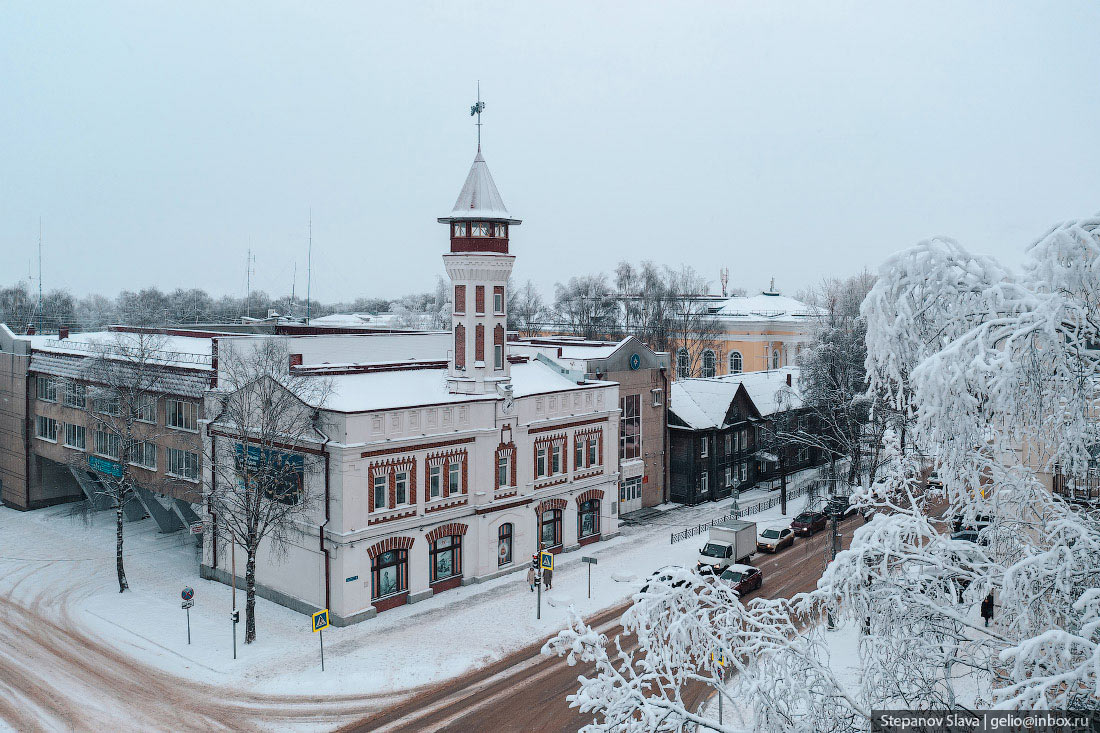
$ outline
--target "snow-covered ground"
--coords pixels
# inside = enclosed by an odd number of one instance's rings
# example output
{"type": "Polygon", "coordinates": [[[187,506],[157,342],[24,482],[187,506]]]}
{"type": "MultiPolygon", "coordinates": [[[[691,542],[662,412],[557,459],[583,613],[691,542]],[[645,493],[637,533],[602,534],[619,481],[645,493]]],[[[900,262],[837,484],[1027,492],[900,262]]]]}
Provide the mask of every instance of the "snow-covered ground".
{"type": "MultiPolygon", "coordinates": [[[[619,537],[558,556],[552,591],[543,594],[542,617],[536,620],[536,594],[529,591],[523,572],[445,592],[428,600],[394,609],[354,626],[325,630],[325,673],[320,672],[319,637],[310,630],[309,617],[257,598],[257,642],[243,645],[243,592],[237,591],[237,605],[242,608],[236,660],[232,658],[231,587],[199,578],[196,540],[182,533],[160,534],[151,518],[126,524],[126,565],[131,591],[120,595],[114,573],[114,513],[102,512],[85,522],[65,506],[24,513],[0,507],[0,593],[40,613],[65,616],[76,626],[134,658],[172,674],[200,681],[260,692],[297,694],[390,693],[434,683],[499,659],[513,651],[548,638],[566,625],[570,603],[585,615],[626,602],[651,572],[668,564],[694,564],[699,545],[698,537],[670,545],[670,533],[728,513],[732,500],[691,507],[671,507],[643,526],[623,526],[619,537]],[[187,644],[185,612],[180,607],[180,590],[186,585],[195,588],[195,606],[190,610],[191,644],[187,644]],[[579,559],[585,555],[599,559],[592,572],[592,598],[587,597],[587,566],[579,559]]],[[[763,524],[782,524],[799,512],[806,499],[791,500],[785,520],[777,507],[749,518],[763,524]]],[[[753,495],[744,494],[740,506],[752,505],[753,495]]]]}

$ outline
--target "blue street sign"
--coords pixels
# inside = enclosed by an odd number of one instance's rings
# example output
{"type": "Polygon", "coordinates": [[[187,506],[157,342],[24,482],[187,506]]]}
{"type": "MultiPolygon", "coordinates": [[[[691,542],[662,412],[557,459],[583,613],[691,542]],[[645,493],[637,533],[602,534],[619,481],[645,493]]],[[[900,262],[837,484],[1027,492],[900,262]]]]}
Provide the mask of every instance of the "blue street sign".
{"type": "Polygon", "coordinates": [[[181,593],[181,597],[183,601],[188,601],[192,600],[194,596],[194,592],[193,588],[189,587],[184,587],[181,593]]]}
{"type": "Polygon", "coordinates": [[[91,454],[88,458],[89,466],[97,472],[112,476],[119,479],[123,474],[123,470],[120,465],[112,461],[91,454]]]}

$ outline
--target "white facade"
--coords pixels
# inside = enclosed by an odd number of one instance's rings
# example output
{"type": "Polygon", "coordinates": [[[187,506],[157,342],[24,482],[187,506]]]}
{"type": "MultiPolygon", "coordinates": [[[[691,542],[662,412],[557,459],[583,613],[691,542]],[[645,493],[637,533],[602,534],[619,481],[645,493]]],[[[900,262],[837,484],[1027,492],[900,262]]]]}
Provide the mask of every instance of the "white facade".
{"type": "MultiPolygon", "coordinates": [[[[326,374],[333,391],[319,410],[327,441],[309,449],[322,455],[306,480],[307,490],[322,500],[299,524],[295,538],[279,552],[264,546],[256,565],[261,595],[306,612],[327,606],[336,625],[354,622],[407,602],[415,602],[457,586],[528,568],[532,554],[542,547],[558,553],[617,534],[619,402],[616,382],[577,380],[544,363],[521,355],[509,359],[504,338],[498,355],[492,350],[506,323],[506,281],[515,257],[507,253],[507,229],[486,229],[503,235],[491,245],[504,251],[478,251],[464,239],[456,245],[452,211],[452,249],[443,257],[453,285],[466,290],[466,304],[456,304],[448,347],[434,362],[419,348],[413,359],[378,359],[373,354],[398,354],[386,343],[403,335],[346,336],[330,344],[314,337],[293,337],[290,344],[296,369],[326,374]],[[358,351],[342,339],[364,339],[365,360],[348,359],[358,351]],[[454,344],[465,347],[465,365],[456,364],[454,344]],[[484,306],[474,303],[477,289],[483,288],[484,306]],[[483,328],[482,353],[474,339],[483,328]],[[342,358],[327,358],[329,349],[342,358]]],[[[479,153],[460,200],[497,201],[494,223],[519,224],[508,216],[479,153]]],[[[204,543],[203,575],[228,581],[226,548],[204,543]]]]}

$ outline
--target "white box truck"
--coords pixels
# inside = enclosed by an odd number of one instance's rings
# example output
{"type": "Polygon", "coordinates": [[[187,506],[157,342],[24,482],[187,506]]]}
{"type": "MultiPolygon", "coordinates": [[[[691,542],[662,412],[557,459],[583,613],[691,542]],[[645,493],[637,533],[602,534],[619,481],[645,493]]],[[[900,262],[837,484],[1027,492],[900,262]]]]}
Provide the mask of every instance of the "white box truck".
{"type": "Polygon", "coordinates": [[[730,520],[710,527],[706,544],[701,548],[697,568],[700,573],[720,573],[728,566],[745,562],[756,552],[757,534],[757,527],[755,522],[739,520],[730,520]]]}

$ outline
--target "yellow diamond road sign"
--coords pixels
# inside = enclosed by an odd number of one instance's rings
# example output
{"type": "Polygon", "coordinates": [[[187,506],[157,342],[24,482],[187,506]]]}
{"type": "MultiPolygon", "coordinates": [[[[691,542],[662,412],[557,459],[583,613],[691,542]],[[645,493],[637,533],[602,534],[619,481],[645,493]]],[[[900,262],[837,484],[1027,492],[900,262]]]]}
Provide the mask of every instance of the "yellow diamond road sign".
{"type": "Polygon", "coordinates": [[[325,609],[312,614],[312,629],[314,632],[318,632],[329,626],[329,613],[328,609],[325,609]]]}

